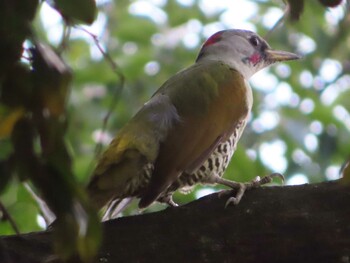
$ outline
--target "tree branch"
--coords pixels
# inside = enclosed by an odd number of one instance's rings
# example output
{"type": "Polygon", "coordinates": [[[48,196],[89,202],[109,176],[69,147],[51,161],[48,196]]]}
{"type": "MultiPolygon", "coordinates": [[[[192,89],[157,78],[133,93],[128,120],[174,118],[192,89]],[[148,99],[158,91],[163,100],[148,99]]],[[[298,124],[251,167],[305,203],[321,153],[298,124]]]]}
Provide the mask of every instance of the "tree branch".
{"type": "MultiPolygon", "coordinates": [[[[344,184],[340,181],[309,185],[277,187],[264,187],[248,191],[238,206],[232,206],[224,209],[226,198],[213,194],[183,206],[175,208],[170,208],[160,212],[116,219],[104,223],[104,239],[97,262],[257,262],[350,262],[350,184],[344,184]]],[[[51,232],[40,232],[17,236],[1,237],[0,242],[0,262],[6,263],[19,262],[44,262],[52,255],[51,232]]]]}

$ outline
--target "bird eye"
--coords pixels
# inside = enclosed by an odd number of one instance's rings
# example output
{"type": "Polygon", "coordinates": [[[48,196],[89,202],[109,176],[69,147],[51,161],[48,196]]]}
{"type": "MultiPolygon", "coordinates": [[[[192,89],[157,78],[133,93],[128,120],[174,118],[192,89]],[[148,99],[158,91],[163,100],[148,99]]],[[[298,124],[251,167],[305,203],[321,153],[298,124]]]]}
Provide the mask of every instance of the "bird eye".
{"type": "Polygon", "coordinates": [[[260,41],[257,37],[254,36],[250,38],[250,42],[253,46],[257,47],[259,45],[260,41]]]}

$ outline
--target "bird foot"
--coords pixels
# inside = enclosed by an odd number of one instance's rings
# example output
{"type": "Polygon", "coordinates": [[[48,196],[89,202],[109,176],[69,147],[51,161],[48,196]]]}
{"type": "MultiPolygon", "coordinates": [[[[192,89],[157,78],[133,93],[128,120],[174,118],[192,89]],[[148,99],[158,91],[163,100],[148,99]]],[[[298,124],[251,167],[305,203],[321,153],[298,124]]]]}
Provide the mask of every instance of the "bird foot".
{"type": "Polygon", "coordinates": [[[166,195],[168,196],[163,196],[158,198],[157,201],[161,203],[164,203],[170,206],[171,207],[176,207],[179,205],[173,201],[172,195],[166,195]]]}
{"type": "MultiPolygon", "coordinates": [[[[278,173],[275,173],[268,175],[261,178],[258,176],[251,181],[246,183],[240,183],[229,181],[230,183],[228,184],[227,180],[223,179],[225,181],[221,183],[230,187],[237,190],[234,196],[232,196],[227,200],[225,204],[225,208],[231,204],[236,205],[238,205],[242,198],[246,190],[252,189],[253,188],[257,188],[268,183],[271,183],[275,177],[276,177],[280,178],[284,183],[284,177],[282,174],[278,173]]],[[[228,194],[232,195],[232,190],[224,190],[220,192],[219,193],[219,198],[224,195],[228,194]]]]}

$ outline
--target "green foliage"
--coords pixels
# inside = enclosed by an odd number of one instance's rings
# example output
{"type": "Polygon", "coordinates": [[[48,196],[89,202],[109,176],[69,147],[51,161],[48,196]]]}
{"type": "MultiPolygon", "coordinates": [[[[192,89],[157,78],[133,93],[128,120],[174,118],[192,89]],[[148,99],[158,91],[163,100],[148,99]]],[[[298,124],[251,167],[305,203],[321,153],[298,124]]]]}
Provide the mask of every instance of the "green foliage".
{"type": "MultiPolygon", "coordinates": [[[[10,21],[12,31],[4,36],[4,43],[1,47],[1,53],[6,53],[7,44],[11,47],[4,58],[7,64],[2,65],[0,76],[0,105],[2,114],[0,118],[1,146],[13,146],[1,158],[1,190],[6,190],[5,195],[17,187],[9,177],[16,175],[20,181],[31,181],[38,193],[55,215],[57,219],[54,224],[55,241],[56,249],[63,258],[69,258],[73,255],[77,255],[85,262],[89,262],[96,255],[100,238],[100,224],[96,213],[88,201],[85,193],[76,182],[71,167],[71,158],[65,143],[66,121],[66,103],[72,77],[71,71],[52,47],[39,41],[30,27],[30,23],[36,11],[37,2],[33,1],[22,4],[17,1],[6,1],[2,10],[10,21]],[[31,57],[25,62],[20,62],[20,56],[23,51],[22,46],[25,38],[31,47],[26,54],[31,57]],[[32,12],[29,17],[28,14],[20,16],[16,7],[21,11],[25,6],[32,12]]],[[[29,204],[22,203],[21,195],[23,191],[18,188],[13,199],[1,206],[2,218],[10,224],[5,226],[4,234],[9,232],[10,227],[17,231],[17,224],[24,225],[26,229],[37,229],[36,219],[38,210],[28,191],[24,191],[29,204]],[[20,219],[12,218],[12,213],[18,215],[20,219]],[[12,209],[11,214],[7,210],[7,205],[12,209]]]]}
{"type": "Polygon", "coordinates": [[[74,2],[69,0],[53,0],[53,4],[50,0],[49,3],[51,3],[52,7],[56,9],[69,24],[75,24],[81,22],[88,24],[92,24],[95,18],[97,9],[96,8],[96,4],[94,0],[75,0],[74,2]]]}
{"type": "MultiPolygon", "coordinates": [[[[113,64],[99,51],[92,35],[78,28],[64,31],[61,42],[54,41],[50,32],[58,29],[48,29],[45,19],[40,21],[40,7],[36,0],[18,1],[6,0],[0,4],[0,129],[0,180],[1,200],[22,232],[26,232],[40,229],[36,221],[39,209],[35,201],[23,186],[21,181],[29,179],[58,215],[71,215],[76,204],[80,204],[89,215],[82,220],[98,221],[87,202],[82,186],[88,181],[98,154],[95,152],[97,140],[105,147],[113,136],[167,78],[193,63],[202,42],[214,28],[218,30],[236,24],[239,18],[232,16],[229,23],[222,18],[226,8],[215,10],[204,9],[202,1],[150,1],[137,12],[135,6],[139,1],[98,1],[97,8],[93,0],[67,1],[49,1],[59,12],[67,24],[72,25],[79,23],[91,24],[98,13],[98,22],[86,30],[96,34],[100,46],[117,65],[126,78],[124,90],[113,64]],[[23,55],[35,60],[20,59],[23,54],[23,43],[26,39],[32,49],[23,55]],[[106,114],[112,110],[106,131],[102,131],[106,114]],[[42,109],[47,109],[50,114],[44,116],[42,109]],[[45,39],[50,43],[42,44],[45,39]]],[[[302,60],[271,68],[263,74],[273,75],[276,79],[272,87],[265,88],[258,75],[252,83],[254,90],[254,107],[251,119],[225,176],[231,180],[245,181],[274,172],[282,172],[289,179],[298,174],[305,175],[311,183],[334,178],[334,169],[339,169],[349,154],[350,110],[349,89],[350,85],[349,66],[350,49],[348,43],[350,35],[347,3],[330,10],[323,5],[331,6],[328,1],[289,1],[293,20],[287,17],[266,36],[272,48],[302,53],[302,60]],[[277,124],[267,127],[264,114],[273,112],[277,124]],[[341,68],[334,74],[327,66],[330,62],[341,68]],[[283,152],[276,159],[272,150],[283,152]],[[284,87],[281,83],[290,85],[290,89],[284,87]],[[280,147],[270,148],[275,143],[280,147]],[[270,149],[267,153],[263,148],[270,149]]],[[[286,7],[282,1],[249,1],[256,4],[256,13],[247,20],[264,37],[278,20],[267,14],[279,10],[281,16],[286,7]]],[[[89,258],[98,245],[99,231],[93,222],[85,230],[86,239],[77,236],[79,229],[74,216],[61,225],[61,230],[71,226],[72,239],[77,241],[66,245],[79,249],[82,257],[89,258]]],[[[197,197],[195,191],[188,195],[176,194],[175,201],[185,203],[197,197]]],[[[14,233],[8,221],[0,222],[0,234],[14,233]]],[[[136,208],[134,204],[126,213],[135,213],[136,208]]],[[[228,1],[227,7],[236,6],[236,1],[228,1]]],[[[165,207],[156,205],[150,211],[165,207]]],[[[58,248],[66,253],[67,246],[58,248]]]]}

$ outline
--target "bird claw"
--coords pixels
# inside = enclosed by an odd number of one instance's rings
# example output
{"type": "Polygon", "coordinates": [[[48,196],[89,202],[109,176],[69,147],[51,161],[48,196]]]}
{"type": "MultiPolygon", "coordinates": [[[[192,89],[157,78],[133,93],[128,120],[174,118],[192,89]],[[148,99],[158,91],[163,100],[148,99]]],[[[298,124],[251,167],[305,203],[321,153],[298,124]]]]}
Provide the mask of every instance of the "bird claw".
{"type": "Polygon", "coordinates": [[[285,180],[285,179],[283,175],[279,173],[272,173],[272,174],[265,176],[261,178],[258,176],[250,182],[246,183],[247,189],[256,188],[261,186],[272,182],[273,180],[273,178],[280,178],[282,182],[283,185],[285,180]]]}
{"type": "Polygon", "coordinates": [[[218,198],[220,198],[220,200],[223,196],[228,195],[232,195],[233,190],[231,189],[227,190],[222,190],[217,193],[218,194],[218,198]]]}
{"type": "MultiPolygon", "coordinates": [[[[253,188],[257,188],[268,183],[271,183],[273,180],[273,178],[277,177],[281,179],[283,184],[285,180],[285,179],[283,175],[279,173],[274,173],[269,175],[268,175],[261,178],[258,176],[251,181],[246,183],[238,183],[238,189],[234,196],[232,196],[227,200],[225,204],[225,208],[229,206],[232,202],[233,205],[238,205],[242,198],[246,190],[252,189],[253,188]]],[[[221,191],[219,194],[219,198],[225,193],[226,195],[227,191],[227,189],[226,191],[221,191]]],[[[228,191],[231,195],[232,194],[232,190],[228,191]]],[[[237,188],[237,185],[235,185],[235,188],[237,188]]]]}
{"type": "MultiPolygon", "coordinates": [[[[236,183],[235,181],[234,185],[232,185],[230,186],[234,189],[227,190],[223,190],[218,193],[218,197],[220,198],[224,196],[225,195],[231,195],[231,197],[229,197],[225,204],[225,208],[227,207],[231,204],[236,205],[238,205],[242,198],[247,188],[247,185],[243,183],[236,183]],[[238,190],[233,190],[236,189],[238,190]]],[[[255,180],[254,178],[253,182],[255,180]]]]}
{"type": "Polygon", "coordinates": [[[285,181],[285,180],[284,176],[282,174],[278,173],[272,173],[272,174],[265,176],[258,181],[254,187],[258,187],[264,185],[268,183],[271,183],[273,180],[273,178],[280,178],[282,182],[283,185],[285,181]]]}
{"type": "Polygon", "coordinates": [[[168,195],[166,196],[165,196],[158,198],[157,202],[158,200],[158,202],[167,204],[170,207],[176,207],[179,205],[173,201],[172,196],[173,195],[168,195]]]}
{"type": "Polygon", "coordinates": [[[268,175],[272,178],[276,177],[281,179],[283,185],[285,182],[285,178],[282,174],[278,173],[275,173],[268,175]]]}
{"type": "Polygon", "coordinates": [[[237,205],[238,205],[239,202],[237,198],[235,197],[231,197],[229,198],[228,198],[225,204],[225,208],[227,208],[230,204],[237,205]]]}
{"type": "Polygon", "coordinates": [[[179,205],[173,201],[169,202],[168,201],[168,205],[172,207],[178,207],[179,205]]]}

